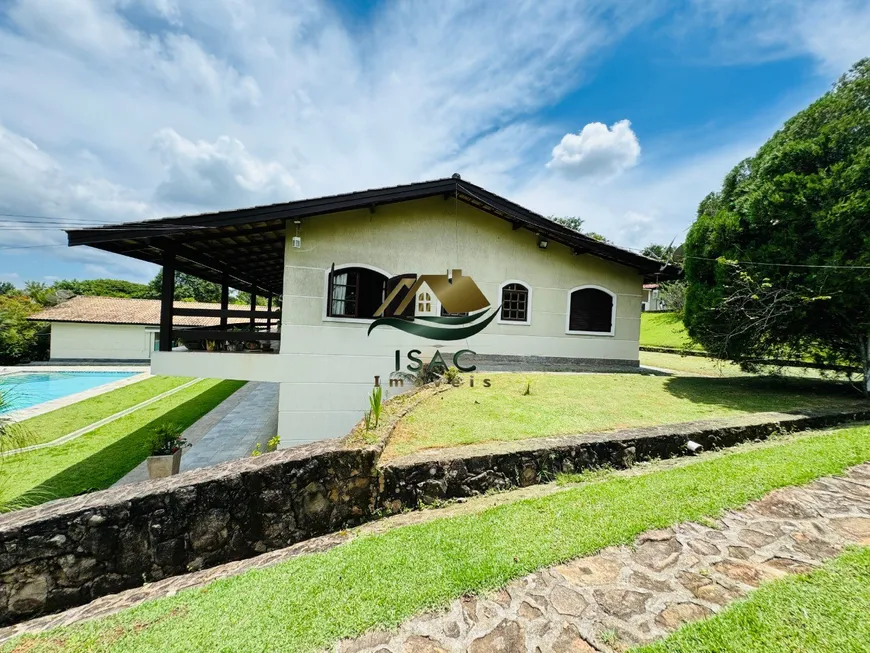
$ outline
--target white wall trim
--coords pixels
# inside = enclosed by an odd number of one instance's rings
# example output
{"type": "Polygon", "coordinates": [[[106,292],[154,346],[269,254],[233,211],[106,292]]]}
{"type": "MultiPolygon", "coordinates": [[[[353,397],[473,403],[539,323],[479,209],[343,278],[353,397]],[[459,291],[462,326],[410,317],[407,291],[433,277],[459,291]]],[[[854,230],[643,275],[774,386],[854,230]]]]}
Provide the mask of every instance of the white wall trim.
{"type": "Polygon", "coordinates": [[[496,322],[501,325],[530,326],[532,315],[533,290],[532,285],[524,281],[515,279],[511,279],[501,283],[498,290],[498,296],[499,318],[496,322]],[[503,304],[503,291],[505,287],[511,284],[519,284],[526,288],[528,292],[527,307],[527,318],[525,321],[503,320],[501,316],[501,308],[503,304]]]}
{"type": "Polygon", "coordinates": [[[617,302],[617,295],[608,289],[597,285],[587,284],[570,289],[567,294],[566,321],[565,333],[568,335],[583,335],[613,337],[615,334],[617,302]],[[574,292],[585,289],[594,289],[602,291],[606,293],[612,297],[611,324],[611,328],[610,332],[585,331],[574,331],[570,330],[570,316],[571,298],[574,292]]]}
{"type": "MultiPolygon", "coordinates": [[[[330,267],[323,270],[324,278],[324,289],[322,295],[322,321],[327,322],[338,322],[358,324],[370,324],[373,320],[369,318],[359,318],[337,317],[328,316],[329,290],[329,275],[333,268],[330,267]]],[[[382,269],[368,264],[358,263],[349,263],[345,264],[335,265],[335,271],[350,268],[364,268],[376,272],[385,276],[389,279],[394,275],[382,269]]]]}

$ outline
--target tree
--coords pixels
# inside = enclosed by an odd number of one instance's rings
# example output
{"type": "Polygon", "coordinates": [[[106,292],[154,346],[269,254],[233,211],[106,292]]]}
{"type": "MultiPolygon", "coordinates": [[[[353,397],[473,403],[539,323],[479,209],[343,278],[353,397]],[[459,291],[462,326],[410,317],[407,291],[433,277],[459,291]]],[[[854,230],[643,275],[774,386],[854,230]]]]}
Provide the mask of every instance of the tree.
{"type": "Polygon", "coordinates": [[[674,281],[664,282],[659,284],[659,297],[663,304],[666,310],[672,311],[681,315],[684,313],[687,287],[685,280],[676,280],[674,281]]]}
{"type": "Polygon", "coordinates": [[[607,243],[611,243],[611,241],[604,236],[596,232],[588,232],[584,234],[591,238],[600,242],[607,243]]]}
{"type": "MultiPolygon", "coordinates": [[[[191,300],[199,302],[218,303],[221,298],[221,284],[210,282],[182,272],[176,272],[174,300],[191,300]]],[[[162,292],[162,284],[163,274],[161,269],[149,284],[151,296],[160,299],[162,292]]]]}
{"type": "Polygon", "coordinates": [[[863,370],[865,394],[870,392],[870,160],[870,59],[864,59],[838,80],[833,89],[788,121],[754,156],[741,162],[726,176],[720,191],[709,195],[699,204],[698,216],[687,237],[685,270],[688,283],[685,320],[689,335],[719,357],[749,366],[758,357],[798,359],[812,358],[819,362],[852,365],[863,370]]]}
{"type": "Polygon", "coordinates": [[[683,248],[682,244],[676,247],[672,244],[666,245],[651,243],[644,248],[641,253],[646,256],[665,262],[678,265],[682,265],[684,257],[683,248]]]}
{"type": "Polygon", "coordinates": [[[47,358],[49,342],[47,325],[26,320],[28,316],[40,310],[41,306],[28,297],[5,295],[0,297],[0,365],[12,365],[31,360],[43,360],[47,358]]]}
{"type": "Polygon", "coordinates": [[[548,216],[549,219],[577,232],[581,232],[581,229],[584,222],[584,219],[574,216],[559,217],[551,215],[552,216],[548,216]]]}
{"type": "Polygon", "coordinates": [[[136,283],[124,280],[110,279],[78,280],[74,279],[57,281],[50,288],[55,291],[64,290],[79,296],[99,296],[142,299],[155,298],[153,290],[149,285],[136,283]]]}
{"type": "Polygon", "coordinates": [[[15,286],[10,282],[4,281],[0,281],[0,296],[16,294],[18,292],[15,286]]]}

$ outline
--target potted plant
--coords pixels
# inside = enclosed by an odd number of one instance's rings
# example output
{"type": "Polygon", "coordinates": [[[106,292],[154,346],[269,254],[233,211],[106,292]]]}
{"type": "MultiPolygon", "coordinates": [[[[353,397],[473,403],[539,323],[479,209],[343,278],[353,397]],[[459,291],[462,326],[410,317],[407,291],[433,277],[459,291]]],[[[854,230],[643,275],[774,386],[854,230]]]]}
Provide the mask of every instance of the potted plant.
{"type": "Polygon", "coordinates": [[[149,479],[162,478],[179,473],[182,450],[188,444],[182,436],[182,429],[177,425],[169,423],[161,425],[155,430],[151,446],[151,454],[147,459],[149,479]]]}

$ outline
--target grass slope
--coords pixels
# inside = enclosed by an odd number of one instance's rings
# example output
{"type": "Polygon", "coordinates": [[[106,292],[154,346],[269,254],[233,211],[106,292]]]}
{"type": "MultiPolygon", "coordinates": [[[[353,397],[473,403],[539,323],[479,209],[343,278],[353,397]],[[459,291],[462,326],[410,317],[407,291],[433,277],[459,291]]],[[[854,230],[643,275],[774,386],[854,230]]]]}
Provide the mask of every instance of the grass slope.
{"type": "Polygon", "coordinates": [[[385,451],[387,459],[428,448],[460,446],[489,441],[512,441],[538,437],[719,418],[755,412],[855,404],[861,401],[855,393],[833,384],[785,379],[660,377],[630,374],[569,375],[512,373],[490,375],[492,386],[486,389],[477,377],[473,388],[469,383],[424,401],[399,423],[385,451]],[[523,396],[527,381],[531,381],[531,395],[523,396]]]}
{"type": "Polygon", "coordinates": [[[191,380],[191,377],[154,376],[138,382],[20,422],[17,427],[26,431],[27,444],[38,444],[54,440],[149,399],[191,380]]]}
{"type": "Polygon", "coordinates": [[[857,548],[848,551],[811,574],[791,577],[765,585],[751,594],[748,599],[734,605],[715,617],[688,625],[657,644],[637,649],[635,653],[784,653],[802,652],[827,653],[870,651],[870,548],[857,548]]]}
{"type": "Polygon", "coordinates": [[[441,519],[358,538],[324,553],[308,555],[135,607],[119,614],[11,642],[3,650],[64,651],[318,651],[345,637],[355,637],[372,628],[393,626],[424,610],[443,606],[461,595],[495,588],[542,567],[592,553],[609,545],[631,543],[639,533],[685,521],[717,516],[727,509],[736,509],[774,489],[808,482],[870,459],[870,426],[795,439],[778,445],[722,455],[682,467],[635,476],[612,477],[543,497],[501,505],[477,514],[441,519]]]}
{"type": "Polygon", "coordinates": [[[88,491],[103,489],[112,485],[147,457],[154,428],[160,423],[171,422],[186,428],[219,404],[245,383],[238,381],[204,380],[174,394],[164,400],[145,407],[63,445],[10,456],[3,459],[0,465],[0,502],[17,508],[41,503],[56,498],[72,496],[88,491]]]}
{"type": "Polygon", "coordinates": [[[691,341],[678,314],[674,313],[647,313],[642,313],[641,320],[640,345],[681,349],[702,349],[699,345],[691,341]]]}

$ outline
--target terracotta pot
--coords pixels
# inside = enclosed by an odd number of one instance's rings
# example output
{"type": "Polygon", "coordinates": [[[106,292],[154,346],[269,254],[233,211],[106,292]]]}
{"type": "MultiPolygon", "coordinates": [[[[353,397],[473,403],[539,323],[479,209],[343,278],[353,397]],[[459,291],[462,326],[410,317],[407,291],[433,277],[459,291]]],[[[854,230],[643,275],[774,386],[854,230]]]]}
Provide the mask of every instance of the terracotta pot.
{"type": "Polygon", "coordinates": [[[149,456],[147,459],[147,466],[149,479],[163,478],[179,473],[182,450],[180,449],[170,455],[149,456]]]}

